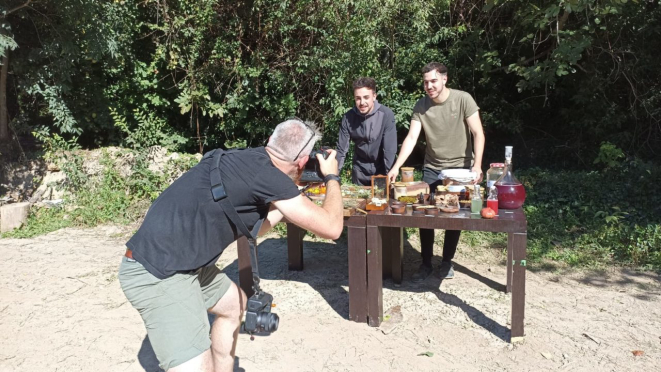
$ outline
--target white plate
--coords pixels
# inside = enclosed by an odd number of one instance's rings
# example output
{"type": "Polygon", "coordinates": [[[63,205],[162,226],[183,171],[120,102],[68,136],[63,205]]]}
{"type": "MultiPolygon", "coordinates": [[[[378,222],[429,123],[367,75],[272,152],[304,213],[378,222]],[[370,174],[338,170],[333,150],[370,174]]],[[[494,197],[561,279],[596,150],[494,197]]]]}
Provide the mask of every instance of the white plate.
{"type": "Polygon", "coordinates": [[[443,180],[447,178],[460,182],[464,183],[465,182],[469,182],[473,181],[477,179],[477,173],[466,169],[449,169],[441,171],[438,177],[439,179],[443,180]]]}

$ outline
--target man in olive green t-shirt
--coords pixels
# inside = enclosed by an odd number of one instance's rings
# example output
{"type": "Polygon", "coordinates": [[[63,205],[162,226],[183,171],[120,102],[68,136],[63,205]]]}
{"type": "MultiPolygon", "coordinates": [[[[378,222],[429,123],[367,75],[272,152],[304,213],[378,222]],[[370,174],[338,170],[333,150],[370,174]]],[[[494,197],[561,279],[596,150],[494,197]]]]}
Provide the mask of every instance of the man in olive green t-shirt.
{"type": "MultiPolygon", "coordinates": [[[[427,143],[423,171],[423,180],[429,184],[432,191],[442,182],[437,177],[442,170],[456,168],[470,169],[478,174],[477,184],[481,181],[483,175],[481,167],[485,138],[479,114],[479,108],[470,94],[459,90],[446,88],[448,67],[436,62],[426,64],[422,71],[425,91],[427,95],[416,102],[413,113],[408,134],[403,143],[396,162],[388,174],[391,182],[395,181],[400,169],[416,145],[421,129],[424,129],[427,143]]],[[[422,264],[412,278],[412,282],[421,282],[433,272],[432,264],[434,236],[434,229],[420,229],[422,264]]],[[[440,272],[442,278],[454,278],[454,273],[451,261],[455,254],[460,235],[459,230],[446,230],[440,272]]]]}

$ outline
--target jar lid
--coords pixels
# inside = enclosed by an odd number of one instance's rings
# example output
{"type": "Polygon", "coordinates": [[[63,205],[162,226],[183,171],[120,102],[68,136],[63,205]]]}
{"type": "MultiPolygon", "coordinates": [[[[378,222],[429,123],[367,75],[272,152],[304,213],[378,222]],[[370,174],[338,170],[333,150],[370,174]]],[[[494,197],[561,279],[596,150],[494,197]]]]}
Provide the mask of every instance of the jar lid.
{"type": "Polygon", "coordinates": [[[503,163],[492,163],[491,162],[490,167],[495,168],[504,168],[505,166],[505,164],[503,163]]]}

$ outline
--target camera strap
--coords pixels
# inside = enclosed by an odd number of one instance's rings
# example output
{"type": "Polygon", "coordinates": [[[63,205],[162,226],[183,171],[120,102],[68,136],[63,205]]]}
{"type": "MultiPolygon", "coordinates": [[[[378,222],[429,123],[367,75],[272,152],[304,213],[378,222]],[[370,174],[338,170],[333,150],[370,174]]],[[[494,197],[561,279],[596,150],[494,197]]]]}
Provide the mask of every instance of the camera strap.
{"type": "MultiPolygon", "coordinates": [[[[248,240],[250,249],[250,258],[253,277],[253,291],[258,295],[262,292],[259,284],[260,280],[258,270],[258,266],[256,252],[256,239],[252,233],[241,219],[232,203],[228,197],[221,179],[220,166],[220,160],[223,155],[230,152],[235,152],[240,150],[225,151],[221,149],[216,149],[205,154],[204,158],[212,157],[213,159],[210,171],[210,177],[211,191],[214,201],[219,203],[227,217],[248,240]]],[[[261,226],[259,222],[256,226],[261,226]]]]}

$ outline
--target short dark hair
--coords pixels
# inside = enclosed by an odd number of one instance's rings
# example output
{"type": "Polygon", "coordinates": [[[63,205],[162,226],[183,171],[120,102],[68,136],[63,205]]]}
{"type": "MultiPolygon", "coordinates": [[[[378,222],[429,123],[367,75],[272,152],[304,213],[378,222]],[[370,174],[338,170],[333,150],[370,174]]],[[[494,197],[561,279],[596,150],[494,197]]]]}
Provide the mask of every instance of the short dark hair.
{"type": "Polygon", "coordinates": [[[359,78],[353,82],[353,90],[355,91],[356,89],[365,88],[371,89],[375,94],[376,92],[376,82],[373,78],[367,77],[362,77],[360,78],[359,78]]]}
{"type": "Polygon", "coordinates": [[[429,63],[423,67],[422,72],[423,75],[429,72],[436,70],[438,73],[447,75],[448,71],[447,67],[443,64],[436,62],[432,62],[430,63],[429,63]]]}

